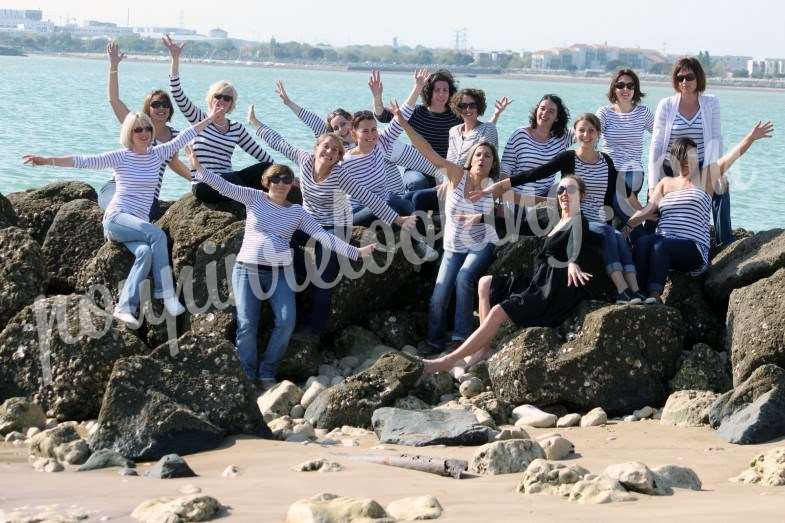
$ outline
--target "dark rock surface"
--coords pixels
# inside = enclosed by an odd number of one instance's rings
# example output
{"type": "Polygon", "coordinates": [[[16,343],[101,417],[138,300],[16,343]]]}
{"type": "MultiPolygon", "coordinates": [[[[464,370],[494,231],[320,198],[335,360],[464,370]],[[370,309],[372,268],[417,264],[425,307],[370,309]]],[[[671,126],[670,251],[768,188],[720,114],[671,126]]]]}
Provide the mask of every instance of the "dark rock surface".
{"type": "Polygon", "coordinates": [[[12,204],[4,195],[0,194],[0,229],[11,226],[17,225],[18,219],[12,204]]]}
{"type": "Polygon", "coordinates": [[[733,387],[726,353],[720,354],[707,345],[699,342],[684,358],[675,376],[670,382],[671,391],[684,390],[703,390],[723,393],[733,387]]]}
{"type": "MultiPolygon", "coordinates": [[[[424,325],[420,325],[420,320],[424,315],[405,311],[392,311],[386,310],[374,313],[370,316],[368,324],[371,331],[379,336],[384,344],[395,348],[400,349],[406,345],[416,346],[418,342],[424,338],[424,325]]],[[[420,301],[427,298],[424,296],[420,296],[420,301]]]]}
{"type": "Polygon", "coordinates": [[[35,298],[44,294],[48,281],[48,275],[40,247],[25,230],[13,226],[0,229],[0,291],[0,332],[16,313],[33,302],[35,298]]]}
{"type": "Polygon", "coordinates": [[[454,409],[436,409],[416,411],[386,407],[374,411],[372,418],[373,429],[381,443],[396,444],[412,446],[442,445],[481,445],[493,440],[496,432],[488,427],[478,423],[476,417],[471,413],[464,410],[454,409]]]}
{"type": "Polygon", "coordinates": [[[20,228],[28,229],[30,234],[39,244],[43,244],[48,230],[55,216],[63,204],[73,200],[82,199],[97,201],[97,193],[91,186],[83,182],[75,181],[50,183],[40,188],[6,195],[14,208],[18,219],[18,224],[20,228]]]}
{"type": "Polygon", "coordinates": [[[664,304],[680,311],[686,329],[685,334],[685,345],[689,347],[697,343],[704,343],[713,347],[721,347],[722,337],[722,325],[704,293],[703,278],[695,277],[685,273],[671,272],[668,277],[662,297],[664,304]]]}
{"type": "MultiPolygon", "coordinates": [[[[106,287],[115,302],[119,298],[120,284],[126,279],[134,261],[134,255],[122,244],[108,241],[103,243],[89,260],[83,266],[77,275],[75,288],[77,292],[87,292],[91,286],[96,285],[106,287]]],[[[149,282],[152,290],[152,281],[149,282]]]]}
{"type": "Polygon", "coordinates": [[[11,432],[17,431],[24,434],[29,428],[34,427],[39,429],[43,429],[46,423],[46,417],[44,412],[40,405],[34,403],[23,397],[13,397],[4,401],[0,406],[0,436],[4,436],[11,432]]]}
{"type": "Polygon", "coordinates": [[[192,477],[198,476],[190,467],[184,459],[175,453],[164,456],[148,470],[144,473],[144,477],[158,479],[168,479],[192,477]]]}
{"type": "Polygon", "coordinates": [[[129,468],[135,468],[135,463],[116,452],[105,449],[101,449],[90,456],[87,461],[78,468],[78,471],[85,471],[94,470],[112,467],[129,468]]]}

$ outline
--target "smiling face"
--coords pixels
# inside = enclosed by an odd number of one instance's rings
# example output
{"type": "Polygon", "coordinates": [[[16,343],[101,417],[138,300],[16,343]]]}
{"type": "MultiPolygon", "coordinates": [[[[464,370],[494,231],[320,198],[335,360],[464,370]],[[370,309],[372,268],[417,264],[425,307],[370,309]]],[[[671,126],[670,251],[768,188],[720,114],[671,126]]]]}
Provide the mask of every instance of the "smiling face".
{"type": "Polygon", "coordinates": [[[492,149],[485,145],[480,145],[474,148],[471,158],[471,161],[469,169],[471,173],[479,175],[484,178],[488,177],[493,167],[494,161],[494,155],[492,149]]]}
{"type": "Polygon", "coordinates": [[[341,139],[346,143],[351,143],[352,139],[352,126],[350,120],[341,115],[335,115],[329,122],[330,130],[340,135],[341,139]]]}
{"type": "Polygon", "coordinates": [[[558,106],[553,101],[545,99],[541,101],[538,106],[536,112],[536,116],[537,126],[549,129],[557,119],[558,113],[558,106]]]}
{"type": "Polygon", "coordinates": [[[626,103],[632,103],[635,92],[634,87],[630,89],[629,85],[634,85],[634,79],[627,75],[622,75],[616,80],[615,92],[616,98],[620,101],[626,103]],[[624,87],[620,87],[623,83],[624,87]]]}
{"type": "Polygon", "coordinates": [[[162,125],[171,119],[173,109],[169,97],[164,93],[156,93],[151,96],[150,99],[146,112],[156,125],[162,125]]]}
{"type": "Polygon", "coordinates": [[[580,202],[583,196],[580,191],[580,186],[575,178],[565,178],[560,181],[557,191],[557,199],[562,216],[573,216],[580,208],[580,202]]]}
{"type": "Polygon", "coordinates": [[[151,126],[149,121],[145,121],[141,119],[137,118],[134,123],[132,130],[132,137],[133,149],[146,149],[151,145],[154,135],[154,130],[151,126]]]}
{"type": "Polygon", "coordinates": [[[324,161],[330,166],[332,166],[342,159],[344,151],[342,144],[339,144],[335,137],[328,135],[321,138],[317,143],[315,147],[315,156],[317,160],[324,161]]]}
{"type": "Polygon", "coordinates": [[[378,141],[378,131],[376,121],[373,119],[362,119],[351,132],[354,140],[363,152],[370,152],[374,147],[378,141]]]}
{"type": "Polygon", "coordinates": [[[597,142],[599,133],[597,128],[588,120],[581,120],[576,123],[575,128],[576,140],[581,145],[593,148],[597,142]]]}
{"type": "Polygon", "coordinates": [[[443,80],[439,80],[434,83],[433,88],[431,102],[431,107],[437,111],[442,112],[445,110],[450,97],[450,88],[448,82],[443,80]]]}
{"type": "Polygon", "coordinates": [[[698,83],[696,76],[693,70],[687,67],[682,67],[677,71],[676,78],[678,89],[681,94],[692,94],[696,92],[698,83]]]}
{"type": "Polygon", "coordinates": [[[462,95],[458,107],[460,111],[461,117],[466,121],[472,122],[478,120],[478,108],[476,100],[472,97],[467,95],[462,95]]]}

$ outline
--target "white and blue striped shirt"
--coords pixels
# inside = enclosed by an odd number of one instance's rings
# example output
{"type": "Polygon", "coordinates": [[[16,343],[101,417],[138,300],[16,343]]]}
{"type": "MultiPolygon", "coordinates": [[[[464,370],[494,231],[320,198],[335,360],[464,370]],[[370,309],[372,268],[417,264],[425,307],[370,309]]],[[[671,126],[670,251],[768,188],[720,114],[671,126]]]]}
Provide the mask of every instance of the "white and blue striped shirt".
{"type": "MultiPolygon", "coordinates": [[[[527,127],[520,127],[514,131],[506,143],[501,162],[501,171],[505,177],[527,171],[545,164],[558,154],[568,149],[574,141],[574,133],[568,129],[562,137],[551,136],[546,142],[541,142],[535,139],[527,127]]],[[[538,181],[524,184],[513,188],[517,193],[532,194],[539,196],[547,196],[549,191],[555,180],[556,174],[538,181]]]]}
{"type": "MultiPolygon", "coordinates": [[[[679,138],[689,138],[693,140],[697,146],[699,162],[702,164],[704,159],[703,119],[699,110],[692,119],[688,119],[677,112],[675,119],[672,126],[670,141],[667,148],[665,158],[670,158],[670,153],[674,142],[679,138]]],[[[677,169],[673,171],[677,174],[677,169]]]]}
{"type": "Polygon", "coordinates": [[[667,193],[659,203],[659,220],[656,232],[666,238],[685,239],[694,241],[704,262],[702,266],[689,274],[696,275],[705,271],[709,263],[709,222],[711,211],[711,197],[702,189],[695,187],[691,187],[667,193]]]}
{"type": "MultiPolygon", "coordinates": [[[[273,159],[252,137],[241,123],[227,120],[228,129],[220,129],[213,123],[209,124],[193,143],[194,151],[201,165],[219,175],[226,175],[233,172],[231,157],[237,145],[260,162],[265,163],[273,163],[273,159]]],[[[192,104],[181,88],[179,76],[172,76],[170,80],[170,87],[174,100],[185,117],[191,124],[195,124],[203,120],[207,115],[199,108],[192,104]]]]}
{"type": "Polygon", "coordinates": [[[598,162],[592,163],[584,163],[576,154],[575,159],[575,174],[582,177],[586,185],[586,194],[584,198],[581,202],[581,212],[588,222],[606,223],[608,219],[605,210],[605,201],[609,180],[609,167],[604,157],[600,153],[598,162]]]}
{"type": "Polygon", "coordinates": [[[602,136],[604,140],[603,152],[611,156],[618,172],[635,171],[643,172],[642,158],[644,131],[652,132],[654,120],[654,116],[650,109],[643,105],[636,105],[629,113],[616,112],[611,104],[597,109],[596,116],[600,119],[602,136]]]}
{"type": "Polygon", "coordinates": [[[465,124],[460,124],[451,128],[449,132],[449,146],[446,159],[455,164],[463,166],[471,149],[478,143],[483,142],[491,143],[493,146],[498,148],[498,134],[496,126],[492,123],[488,122],[480,122],[478,126],[465,135],[463,129],[465,124]]]}
{"type": "Polygon", "coordinates": [[[359,250],[324,230],[301,206],[296,204],[280,205],[272,201],[264,191],[236,185],[207,170],[195,173],[195,179],[206,183],[221,194],[242,203],[246,206],[246,217],[243,241],[236,260],[245,263],[272,266],[285,266],[291,264],[293,257],[290,244],[293,233],[298,229],[303,231],[326,247],[348,258],[355,259],[359,258],[359,250]]]}
{"type": "Polygon", "coordinates": [[[483,222],[475,224],[469,224],[456,221],[457,215],[473,215],[480,214],[493,218],[494,202],[492,195],[487,195],[475,203],[465,198],[465,185],[469,175],[466,171],[459,183],[451,189],[446,201],[446,220],[443,245],[446,251],[462,253],[483,248],[489,243],[496,243],[499,239],[494,226],[483,222]]]}
{"type": "Polygon", "coordinates": [[[116,185],[115,193],[104,214],[104,222],[119,213],[126,213],[148,222],[151,206],[159,188],[161,164],[168,161],[179,149],[198,136],[196,130],[190,127],[168,142],[151,147],[143,154],[138,154],[129,149],[120,150],[97,155],[84,155],[74,156],[74,167],[93,169],[113,168],[116,185]]]}

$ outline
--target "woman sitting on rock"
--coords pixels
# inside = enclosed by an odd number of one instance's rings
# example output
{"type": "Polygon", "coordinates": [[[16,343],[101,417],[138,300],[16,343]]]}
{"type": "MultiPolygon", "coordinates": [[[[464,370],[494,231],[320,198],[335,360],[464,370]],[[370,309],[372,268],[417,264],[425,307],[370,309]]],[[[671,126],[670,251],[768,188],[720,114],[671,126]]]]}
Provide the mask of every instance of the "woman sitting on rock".
{"type": "Polygon", "coordinates": [[[450,369],[461,359],[468,358],[467,367],[487,357],[491,340],[504,323],[511,321],[519,327],[556,326],[569,317],[588,294],[584,286],[592,276],[580,268],[595,255],[593,246],[600,242],[599,238],[589,230],[588,223],[581,213],[581,203],[587,195],[587,187],[581,177],[573,175],[562,176],[556,192],[560,216],[560,220],[544,239],[536,256],[537,267],[531,278],[521,275],[515,277],[499,276],[485,276],[481,278],[479,291],[481,324],[455,351],[436,359],[424,360],[425,372],[431,373],[450,369]]]}
{"type": "MultiPolygon", "coordinates": [[[[267,191],[238,186],[202,167],[195,151],[188,149],[188,153],[197,180],[207,184],[224,196],[245,204],[247,215],[243,240],[232,275],[232,286],[237,314],[236,346],[243,369],[250,379],[260,381],[260,387],[266,390],[275,384],[276,369],[284,354],[295,326],[296,310],[293,275],[287,272],[292,263],[291,239],[296,230],[301,230],[329,249],[354,260],[373,253],[375,243],[358,249],[329,233],[299,205],[289,203],[286,198],[295,179],[290,167],[278,164],[269,167],[262,176],[261,184],[267,191]],[[257,365],[257,335],[262,299],[269,299],[276,323],[270,335],[263,361],[257,365]]],[[[337,152],[326,150],[324,141],[319,154],[324,157],[337,152]]]]}
{"type": "MultiPolygon", "coordinates": [[[[223,109],[220,117],[216,119],[194,143],[194,149],[202,165],[235,184],[260,189],[261,174],[273,163],[272,157],[256,142],[240,122],[228,120],[224,115],[232,112],[237,102],[237,91],[228,81],[219,81],[210,86],[206,98],[207,106],[212,110],[219,107],[223,109]],[[260,162],[235,172],[232,167],[232,155],[237,145],[253,156],[260,162]]],[[[204,113],[200,108],[194,105],[182,90],[179,74],[179,60],[184,44],[177,45],[168,35],[162,39],[171,56],[170,88],[176,103],[187,120],[193,123],[200,120],[204,113]]],[[[228,200],[205,183],[195,183],[192,187],[192,192],[199,201],[207,203],[215,203],[228,200]]]]}
{"type": "Polygon", "coordinates": [[[485,179],[498,179],[500,162],[494,144],[479,142],[465,154],[466,160],[460,165],[442,158],[420,134],[416,132],[401,114],[397,107],[393,105],[393,111],[414,145],[425,157],[445,173],[448,185],[445,212],[444,252],[430,303],[427,339],[431,352],[437,353],[444,350],[445,318],[451,299],[453,288],[457,286],[454,325],[452,342],[460,344],[468,338],[474,328],[474,296],[478,278],[484,273],[493,259],[495,244],[499,240],[493,225],[494,207],[493,197],[489,195],[475,202],[468,199],[470,193],[480,190],[485,179]]]}
{"type": "Polygon", "coordinates": [[[671,148],[671,165],[677,167],[678,176],[662,178],[655,187],[650,201],[645,208],[636,212],[630,220],[632,227],[659,211],[659,218],[656,234],[641,237],[635,242],[634,253],[640,283],[649,293],[646,303],[661,303],[661,296],[669,270],[675,270],[697,275],[705,271],[709,264],[709,219],[715,185],[737,159],[746,152],[756,140],[770,137],[773,130],[773,123],[758,123],[731,151],[720,158],[717,162],[700,169],[697,144],[691,138],[677,138],[671,148]]]}
{"type": "Polygon", "coordinates": [[[104,233],[107,239],[122,243],[135,255],[135,261],[122,289],[113,316],[133,328],[141,326],[136,314],[140,304],[140,286],[152,269],[154,285],[154,297],[163,299],[166,311],[174,317],[185,311],[176,296],[169,259],[167,237],[159,227],[149,222],[150,209],[159,186],[161,164],[171,158],[179,149],[192,140],[217,117],[223,117],[223,107],[216,107],[205,119],[184,131],[168,142],[154,146],[155,128],[151,118],[143,113],[130,112],[125,118],[120,135],[120,141],[126,148],[121,150],[89,156],[44,157],[32,155],[24,155],[24,162],[33,165],[47,165],[94,169],[114,169],[116,190],[104,213],[103,222],[104,233]]]}

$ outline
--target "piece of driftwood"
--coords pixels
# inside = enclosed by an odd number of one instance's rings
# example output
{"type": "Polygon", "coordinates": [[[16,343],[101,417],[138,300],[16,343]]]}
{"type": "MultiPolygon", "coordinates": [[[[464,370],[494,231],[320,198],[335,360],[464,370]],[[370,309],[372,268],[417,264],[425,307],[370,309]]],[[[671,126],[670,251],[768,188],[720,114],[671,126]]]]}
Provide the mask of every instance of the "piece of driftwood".
{"type": "Polygon", "coordinates": [[[425,472],[457,479],[463,478],[468,468],[467,460],[447,459],[418,455],[399,454],[395,455],[371,454],[350,455],[346,454],[348,458],[361,461],[386,465],[425,472]]]}

